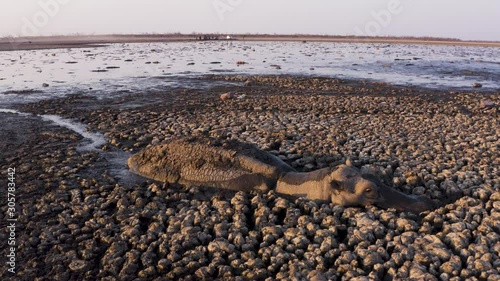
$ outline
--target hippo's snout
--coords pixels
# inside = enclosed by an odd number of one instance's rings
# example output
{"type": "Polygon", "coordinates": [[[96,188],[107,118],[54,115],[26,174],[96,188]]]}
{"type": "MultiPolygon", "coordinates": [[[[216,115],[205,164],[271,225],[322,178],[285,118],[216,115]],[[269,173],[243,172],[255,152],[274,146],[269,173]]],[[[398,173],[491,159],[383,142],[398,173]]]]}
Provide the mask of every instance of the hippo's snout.
{"type": "Polygon", "coordinates": [[[407,211],[415,213],[420,213],[429,210],[434,209],[434,204],[430,198],[423,196],[419,196],[407,195],[385,185],[383,185],[380,190],[380,198],[376,205],[383,208],[394,208],[400,211],[407,211]]]}
{"type": "Polygon", "coordinates": [[[375,184],[378,188],[378,196],[376,202],[373,203],[382,208],[394,208],[400,211],[407,211],[415,213],[418,213],[433,209],[435,208],[435,205],[430,198],[424,196],[420,196],[408,195],[398,191],[386,185],[382,182],[375,176],[371,174],[363,174],[362,178],[367,180],[375,184]]]}
{"type": "Polygon", "coordinates": [[[414,202],[410,205],[408,206],[406,210],[411,212],[418,213],[434,209],[435,205],[432,201],[432,200],[425,196],[416,196],[418,197],[413,197],[414,202]]]}

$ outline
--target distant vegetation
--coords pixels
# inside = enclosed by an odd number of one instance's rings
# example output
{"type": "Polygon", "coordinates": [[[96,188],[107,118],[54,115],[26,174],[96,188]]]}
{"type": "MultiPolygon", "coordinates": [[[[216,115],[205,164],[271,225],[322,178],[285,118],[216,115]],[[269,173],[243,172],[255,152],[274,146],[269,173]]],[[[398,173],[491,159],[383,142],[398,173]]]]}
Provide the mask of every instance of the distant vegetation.
{"type": "MultiPolygon", "coordinates": [[[[408,40],[431,41],[463,41],[457,38],[434,37],[426,36],[422,37],[408,36],[374,36],[376,37],[368,36],[346,35],[333,35],[293,34],[277,34],[255,33],[221,33],[217,32],[213,33],[204,33],[194,32],[189,34],[185,34],[178,32],[173,32],[171,33],[155,33],[133,34],[128,34],[135,36],[169,36],[182,37],[210,35],[213,36],[219,36],[221,37],[229,35],[235,38],[253,37],[266,38],[278,38],[282,37],[293,38],[307,38],[330,39],[350,39],[354,38],[359,39],[375,39],[398,40],[408,40]]],[[[127,33],[122,35],[128,35],[127,33]]]]}
{"type": "Polygon", "coordinates": [[[235,39],[252,38],[296,38],[319,39],[352,39],[371,40],[369,39],[394,40],[437,41],[461,41],[465,42],[469,41],[480,42],[495,42],[497,41],[481,40],[464,40],[457,38],[437,37],[423,36],[419,37],[415,36],[374,36],[340,35],[312,34],[277,34],[255,33],[222,33],[218,32],[210,33],[205,33],[195,32],[188,34],[177,32],[172,32],[168,33],[154,33],[132,34],[113,34],[116,35],[137,36],[180,37],[189,38],[193,36],[197,37],[205,35],[224,37],[228,35],[235,39]]]}
{"type": "MultiPolygon", "coordinates": [[[[205,33],[195,32],[188,34],[177,32],[170,32],[166,33],[116,34],[105,34],[101,35],[93,34],[84,34],[78,33],[63,35],[39,36],[25,37],[28,38],[72,38],[72,40],[79,39],[78,37],[84,38],[90,41],[92,37],[96,40],[100,40],[107,37],[118,38],[125,40],[124,38],[135,38],[139,40],[150,38],[156,41],[161,39],[176,40],[188,40],[204,38],[213,38],[210,40],[220,40],[229,38],[235,40],[270,40],[274,39],[279,40],[298,40],[307,41],[322,40],[329,41],[341,40],[392,41],[406,41],[435,42],[474,42],[490,44],[493,43],[499,43],[498,41],[478,40],[464,40],[456,38],[435,37],[423,36],[425,37],[407,36],[377,36],[373,37],[369,36],[345,35],[291,34],[275,34],[253,33],[222,33],[218,32],[212,33],[205,33]]],[[[8,36],[4,37],[0,37],[0,41],[11,41],[22,40],[23,37],[8,36]]]]}
{"type": "Polygon", "coordinates": [[[405,40],[410,40],[433,41],[462,41],[461,39],[455,38],[430,37],[425,37],[403,36],[367,36],[345,35],[322,35],[300,34],[289,34],[291,35],[285,34],[229,34],[235,37],[267,37],[271,38],[276,37],[284,37],[301,38],[305,37],[309,38],[340,39],[350,39],[354,38],[359,39],[382,39],[405,40]]]}

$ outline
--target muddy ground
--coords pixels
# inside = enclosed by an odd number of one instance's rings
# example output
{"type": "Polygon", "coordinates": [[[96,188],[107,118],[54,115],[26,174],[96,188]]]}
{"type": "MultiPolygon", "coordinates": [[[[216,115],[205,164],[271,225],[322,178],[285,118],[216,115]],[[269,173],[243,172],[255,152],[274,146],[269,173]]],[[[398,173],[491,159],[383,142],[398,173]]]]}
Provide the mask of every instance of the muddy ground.
{"type": "MultiPolygon", "coordinates": [[[[137,93],[118,98],[101,100],[81,95],[31,104],[17,105],[15,109],[29,114],[0,113],[2,124],[0,132],[1,220],[3,230],[7,221],[6,187],[8,167],[15,168],[17,216],[16,243],[16,274],[12,275],[3,261],[0,266],[2,280],[209,280],[221,278],[235,280],[312,279],[321,280],[366,279],[387,280],[409,278],[417,280],[499,280],[500,246],[499,113],[500,93],[452,92],[393,86],[387,84],[322,78],[303,78],[287,76],[248,77],[238,76],[209,76],[204,79],[238,83],[202,90],[181,88],[168,91],[137,93]],[[200,134],[250,142],[279,156],[301,172],[339,164],[350,158],[357,167],[370,165],[380,169],[394,188],[410,194],[425,195],[442,204],[441,208],[418,215],[373,207],[345,207],[333,205],[319,205],[304,199],[290,200],[270,192],[266,194],[220,191],[199,187],[163,184],[127,174],[125,158],[150,144],[160,143],[174,137],[200,134]],[[94,149],[81,149],[87,140],[73,131],[41,118],[42,114],[56,115],[86,125],[90,131],[103,134],[108,142],[94,149]],[[225,92],[237,93],[241,97],[223,101],[218,97],[225,92]]],[[[7,244],[1,242],[2,262],[8,253],[7,244]]],[[[7,241],[9,232],[1,231],[0,240],[7,241]]]]}

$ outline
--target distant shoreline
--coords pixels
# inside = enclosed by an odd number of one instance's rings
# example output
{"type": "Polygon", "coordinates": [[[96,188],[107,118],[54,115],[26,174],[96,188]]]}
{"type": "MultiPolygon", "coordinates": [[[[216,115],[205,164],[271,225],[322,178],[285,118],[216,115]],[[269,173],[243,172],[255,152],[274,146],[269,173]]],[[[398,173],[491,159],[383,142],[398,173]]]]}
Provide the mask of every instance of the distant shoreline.
{"type": "MultiPolygon", "coordinates": [[[[0,38],[0,51],[33,50],[40,49],[73,48],[98,47],[108,44],[121,43],[144,43],[167,42],[191,42],[206,41],[197,39],[204,34],[181,35],[183,34],[166,34],[164,35],[81,35],[59,36],[7,38],[0,38]]],[[[233,35],[231,40],[238,41],[279,41],[302,42],[328,42],[351,43],[375,43],[398,44],[420,44],[443,45],[469,46],[492,47],[500,47],[500,42],[486,41],[464,41],[453,39],[429,38],[409,38],[387,37],[357,37],[335,36],[291,35],[233,35]]],[[[208,41],[227,41],[226,37],[222,35],[210,35],[213,36],[219,36],[219,40],[205,40],[208,41]]]]}

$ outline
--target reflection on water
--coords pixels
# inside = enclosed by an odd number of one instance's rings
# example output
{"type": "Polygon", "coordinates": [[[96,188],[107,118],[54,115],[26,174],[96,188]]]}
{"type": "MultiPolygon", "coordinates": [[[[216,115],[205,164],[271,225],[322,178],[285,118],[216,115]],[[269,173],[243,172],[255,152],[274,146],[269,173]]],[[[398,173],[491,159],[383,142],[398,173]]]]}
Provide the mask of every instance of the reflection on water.
{"type": "Polygon", "coordinates": [[[472,83],[481,83],[485,89],[500,89],[500,48],[486,47],[455,46],[314,42],[303,43],[297,42],[274,42],[212,41],[210,42],[197,42],[114,44],[98,48],[41,50],[0,52],[0,92],[10,91],[8,95],[0,93],[0,104],[35,101],[55,95],[59,96],[79,92],[104,97],[117,94],[117,90],[125,90],[132,91],[150,89],[159,89],[169,86],[178,86],[181,77],[187,78],[209,73],[230,74],[291,74],[379,80],[399,84],[406,84],[433,87],[469,88],[472,83]],[[246,64],[236,64],[240,60],[246,64]]]}

